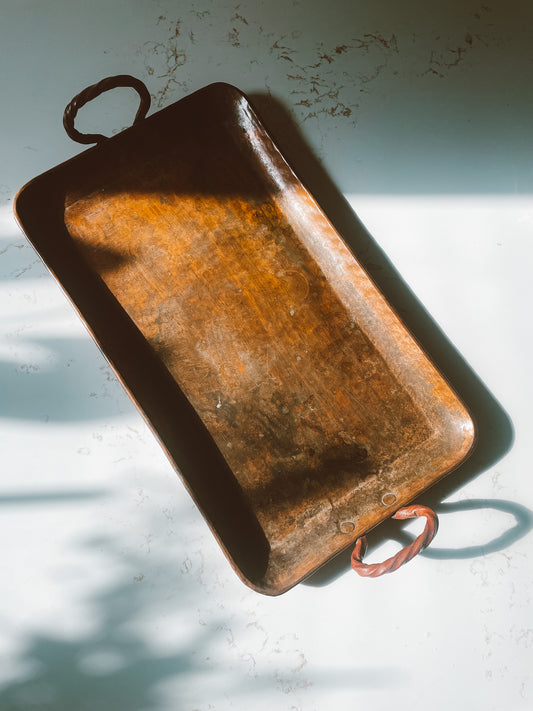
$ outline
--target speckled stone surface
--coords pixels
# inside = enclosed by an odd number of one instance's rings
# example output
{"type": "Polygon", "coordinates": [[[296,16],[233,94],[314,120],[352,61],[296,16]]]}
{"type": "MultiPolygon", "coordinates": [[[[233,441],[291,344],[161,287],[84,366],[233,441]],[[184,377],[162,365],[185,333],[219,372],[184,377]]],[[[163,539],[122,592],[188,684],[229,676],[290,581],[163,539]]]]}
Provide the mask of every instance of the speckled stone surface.
{"type": "MultiPolygon", "coordinates": [[[[391,706],[528,710],[532,705],[531,534],[533,499],[529,483],[531,414],[530,323],[533,212],[530,133],[532,106],[530,87],[532,10],[528,3],[427,3],[209,2],[16,2],[3,3],[0,33],[2,112],[0,191],[0,529],[4,546],[0,635],[0,708],[160,711],[248,710],[387,709],[391,706]],[[213,81],[227,81],[246,91],[305,182],[365,267],[474,413],[480,434],[478,449],[470,461],[424,499],[440,513],[441,529],[430,549],[395,574],[376,580],[360,580],[344,556],[280,598],[261,597],[241,584],[150,433],[65,298],[19,230],[11,214],[14,194],[27,180],[80,152],[62,130],[62,108],[79,90],[107,75],[131,73],[149,84],[156,110],[213,81]]],[[[80,130],[110,133],[130,124],[138,99],[127,89],[114,91],[83,109],[76,121],[80,130]]],[[[390,522],[371,533],[368,560],[384,559],[417,532],[417,524],[390,522]]]]}

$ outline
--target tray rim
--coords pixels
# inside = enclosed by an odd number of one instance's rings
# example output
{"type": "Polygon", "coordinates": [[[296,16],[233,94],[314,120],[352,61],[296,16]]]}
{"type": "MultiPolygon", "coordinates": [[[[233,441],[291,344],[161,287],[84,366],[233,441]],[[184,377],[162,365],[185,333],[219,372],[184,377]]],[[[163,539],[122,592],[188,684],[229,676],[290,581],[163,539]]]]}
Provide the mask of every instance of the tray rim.
{"type": "Polygon", "coordinates": [[[319,202],[310,191],[305,182],[299,177],[270,132],[258,115],[253,105],[244,92],[226,82],[215,82],[200,89],[149,116],[137,125],[130,127],[101,143],[79,153],[26,182],[16,195],[14,202],[14,213],[18,223],[28,240],[44,263],[47,269],[75,309],[85,327],[134,405],[143,418],[199,509],[208,525],[235,571],[244,583],[256,591],[269,595],[280,595],[310,576],[334,557],[353,544],[353,538],[347,537],[346,545],[336,553],[309,570],[302,576],[286,585],[275,589],[257,585],[247,577],[236,563],[210,520],[199,505],[186,477],[177,466],[173,456],[130,387],[123,378],[118,364],[107,354],[92,324],[86,319],[72,294],[67,289],[51,263],[42,253],[31,235],[32,229],[26,230],[24,223],[24,202],[32,191],[49,178],[55,179],[84,161],[88,155],[105,148],[109,141],[118,142],[127,134],[146,130],[146,123],[156,120],[161,114],[171,111],[181,102],[189,100],[198,94],[217,87],[238,95],[250,107],[265,135],[269,139],[295,180],[305,191],[331,232],[338,238],[368,280],[371,287],[389,310],[392,315],[438,377],[450,391],[465,413],[470,426],[468,446],[456,463],[427,485],[419,488],[409,500],[398,500],[374,523],[365,529],[365,534],[385,520],[398,508],[419,496],[458,468],[471,456],[478,440],[478,429],[475,417],[448,379],[441,371],[386,297],[375,280],[366,270],[350,246],[326,215],[319,202]]]}

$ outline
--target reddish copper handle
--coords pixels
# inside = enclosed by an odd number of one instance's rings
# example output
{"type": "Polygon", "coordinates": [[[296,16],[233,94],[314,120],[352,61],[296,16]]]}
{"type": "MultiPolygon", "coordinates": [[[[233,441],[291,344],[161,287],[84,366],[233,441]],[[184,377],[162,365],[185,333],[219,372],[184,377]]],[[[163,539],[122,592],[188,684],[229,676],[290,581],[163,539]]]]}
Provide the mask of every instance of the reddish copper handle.
{"type": "Polygon", "coordinates": [[[423,532],[409,545],[404,548],[395,555],[380,563],[370,564],[363,563],[362,559],[366,551],[367,544],[366,535],[356,540],[355,546],[351,558],[352,568],[362,577],[377,577],[387,573],[393,572],[414,557],[431,543],[438,530],[438,516],[431,508],[420,505],[412,505],[399,509],[391,518],[400,519],[407,519],[422,516],[426,517],[426,525],[423,532]]]}
{"type": "Polygon", "coordinates": [[[74,120],[79,109],[84,105],[104,92],[119,87],[130,87],[136,90],[140,97],[140,105],[133,123],[133,125],[144,119],[150,107],[151,99],[150,94],[144,83],[137,78],[127,75],[119,75],[105,78],[95,84],[88,87],[74,97],[65,109],[63,117],[63,125],[70,138],[83,144],[99,143],[107,139],[103,134],[81,134],[74,126],[74,120]]]}

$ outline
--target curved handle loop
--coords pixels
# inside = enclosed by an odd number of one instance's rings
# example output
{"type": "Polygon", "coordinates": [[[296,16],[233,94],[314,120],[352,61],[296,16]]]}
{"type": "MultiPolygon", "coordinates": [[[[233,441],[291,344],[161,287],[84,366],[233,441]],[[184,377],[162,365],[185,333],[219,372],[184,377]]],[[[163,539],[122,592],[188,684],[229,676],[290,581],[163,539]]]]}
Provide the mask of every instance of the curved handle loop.
{"type": "Polygon", "coordinates": [[[119,75],[105,78],[95,84],[88,87],[74,97],[65,109],[63,117],[63,125],[70,138],[82,144],[100,143],[108,138],[101,134],[82,134],[74,126],[74,120],[79,109],[91,100],[108,90],[120,87],[130,87],[136,90],[140,97],[140,105],[132,125],[134,125],[144,119],[150,107],[151,101],[150,93],[143,82],[136,78],[129,75],[119,75]]]}
{"type": "Polygon", "coordinates": [[[426,525],[423,532],[410,544],[404,548],[395,555],[380,563],[370,564],[363,563],[362,559],[366,551],[367,543],[366,536],[358,537],[351,558],[351,567],[362,577],[377,577],[387,573],[393,572],[414,557],[431,543],[438,530],[438,516],[431,508],[420,505],[412,505],[400,509],[393,515],[393,519],[407,519],[422,516],[426,517],[426,525]]]}

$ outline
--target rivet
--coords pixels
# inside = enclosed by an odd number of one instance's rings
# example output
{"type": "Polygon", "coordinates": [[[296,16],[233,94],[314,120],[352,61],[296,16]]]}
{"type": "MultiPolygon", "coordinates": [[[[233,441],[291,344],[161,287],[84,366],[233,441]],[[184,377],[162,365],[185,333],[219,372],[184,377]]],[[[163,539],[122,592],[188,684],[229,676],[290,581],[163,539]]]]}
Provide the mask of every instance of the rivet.
{"type": "Polygon", "coordinates": [[[390,506],[394,504],[397,500],[397,496],[393,493],[387,493],[382,496],[381,502],[382,501],[383,506],[390,506]]]}
{"type": "Polygon", "coordinates": [[[342,533],[346,534],[350,534],[354,531],[356,527],[354,522],[350,521],[343,521],[340,525],[340,529],[342,533]]]}

